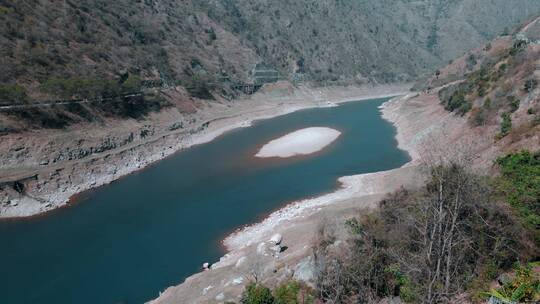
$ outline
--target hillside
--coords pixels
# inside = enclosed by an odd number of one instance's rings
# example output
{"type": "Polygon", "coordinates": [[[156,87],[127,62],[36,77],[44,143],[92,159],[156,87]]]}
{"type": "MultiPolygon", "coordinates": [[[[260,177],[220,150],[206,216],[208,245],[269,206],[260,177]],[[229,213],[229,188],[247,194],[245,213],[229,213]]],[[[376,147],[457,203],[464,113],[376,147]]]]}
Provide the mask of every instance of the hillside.
{"type": "MultiPolygon", "coordinates": [[[[178,84],[190,88],[192,95],[208,97],[207,90],[226,96],[234,93],[234,84],[253,81],[252,71],[257,63],[265,63],[278,70],[281,78],[329,84],[350,83],[382,83],[412,80],[511,28],[540,12],[540,8],[534,0],[512,1],[496,0],[481,4],[473,0],[435,1],[362,1],[342,0],[333,2],[307,1],[285,2],[219,0],[215,1],[125,1],[92,0],[82,2],[70,1],[22,1],[2,0],[0,4],[0,38],[3,72],[0,76],[0,84],[21,85],[18,91],[13,88],[1,97],[21,101],[26,93],[31,100],[93,96],[114,93],[116,83],[123,85],[127,79],[159,80],[166,84],[178,84]]],[[[137,88],[138,81],[133,81],[123,89],[137,88]]]]}
{"type": "Polygon", "coordinates": [[[247,303],[262,298],[268,303],[309,300],[324,303],[486,303],[490,296],[505,301],[514,300],[518,303],[538,302],[540,281],[539,255],[540,149],[540,45],[529,36],[539,25],[537,20],[516,31],[516,35],[499,37],[454,60],[417,85],[421,90],[385,103],[381,109],[384,118],[396,125],[398,146],[410,154],[412,161],[399,169],[341,178],[342,188],[337,192],[310,200],[298,202],[272,214],[261,223],[232,234],[224,242],[230,252],[207,271],[194,275],[181,284],[167,289],[152,304],[179,303],[186,299],[212,302],[224,299],[233,303],[247,303]],[[271,237],[279,233],[283,240],[281,246],[287,249],[276,258],[265,255],[265,246],[272,246],[271,237]],[[237,285],[233,284],[241,274],[249,278],[237,285]]]}

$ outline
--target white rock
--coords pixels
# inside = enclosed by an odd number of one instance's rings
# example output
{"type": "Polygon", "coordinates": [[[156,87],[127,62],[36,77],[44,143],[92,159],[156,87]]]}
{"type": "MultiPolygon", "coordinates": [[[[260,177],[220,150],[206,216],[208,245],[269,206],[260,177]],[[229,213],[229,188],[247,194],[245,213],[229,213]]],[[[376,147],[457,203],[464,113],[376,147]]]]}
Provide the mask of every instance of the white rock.
{"type": "Polygon", "coordinates": [[[208,270],[210,265],[209,266],[209,262],[208,264],[207,262],[203,264],[203,268],[204,270],[208,270]]]}
{"type": "Polygon", "coordinates": [[[263,242],[261,243],[257,246],[257,253],[262,255],[265,254],[266,246],[267,245],[263,242]]]}
{"type": "Polygon", "coordinates": [[[225,298],[225,296],[223,292],[219,294],[215,297],[216,302],[217,301],[223,301],[225,298]]]}
{"type": "Polygon", "coordinates": [[[234,279],[233,278],[232,284],[234,285],[238,285],[242,284],[244,279],[242,277],[238,277],[234,279]]]}
{"type": "Polygon", "coordinates": [[[239,258],[236,263],[235,266],[237,268],[241,267],[246,261],[248,259],[244,256],[240,258],[239,258]]]}
{"type": "Polygon", "coordinates": [[[275,234],[271,237],[270,242],[271,242],[276,245],[279,245],[281,243],[282,239],[282,235],[278,233],[275,234]]]}
{"type": "Polygon", "coordinates": [[[205,289],[204,287],[202,294],[205,295],[206,295],[209,290],[213,288],[213,287],[211,284],[209,287],[208,285],[205,289]]]}
{"type": "Polygon", "coordinates": [[[274,246],[273,246],[269,248],[272,252],[276,253],[276,254],[281,252],[281,247],[280,245],[276,245],[274,246]]]}

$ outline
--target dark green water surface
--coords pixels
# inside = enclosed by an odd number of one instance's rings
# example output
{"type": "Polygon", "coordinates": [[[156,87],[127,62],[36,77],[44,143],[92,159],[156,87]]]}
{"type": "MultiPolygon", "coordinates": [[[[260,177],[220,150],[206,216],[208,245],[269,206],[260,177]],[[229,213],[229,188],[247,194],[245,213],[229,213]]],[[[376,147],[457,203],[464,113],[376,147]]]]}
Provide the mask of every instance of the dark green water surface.
{"type": "Polygon", "coordinates": [[[159,291],[171,285],[179,284],[188,276],[199,271],[203,262],[216,262],[224,253],[219,243],[227,234],[244,225],[256,222],[270,212],[292,201],[318,195],[335,190],[338,186],[337,178],[341,176],[386,170],[399,167],[409,160],[408,154],[396,148],[395,128],[381,118],[378,107],[386,98],[367,101],[346,103],[338,107],[306,110],[255,123],[253,127],[232,131],[207,144],[197,146],[176,154],[146,169],[108,185],[82,195],[77,203],[46,215],[26,220],[0,222],[0,303],[56,303],[141,303],[158,296],[159,291]],[[270,140],[301,128],[314,126],[331,127],[343,132],[336,142],[320,153],[307,157],[282,160],[257,159],[252,157],[261,146],[270,140]]]}

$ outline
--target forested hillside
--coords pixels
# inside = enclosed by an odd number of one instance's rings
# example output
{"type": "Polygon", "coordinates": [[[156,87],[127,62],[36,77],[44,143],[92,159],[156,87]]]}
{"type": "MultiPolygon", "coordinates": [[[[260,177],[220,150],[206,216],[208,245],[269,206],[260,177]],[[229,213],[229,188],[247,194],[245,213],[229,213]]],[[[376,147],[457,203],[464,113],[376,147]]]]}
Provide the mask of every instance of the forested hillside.
{"type": "Polygon", "coordinates": [[[195,96],[208,97],[207,90],[225,93],[237,83],[252,82],[252,70],[257,63],[266,63],[279,72],[281,78],[327,84],[409,81],[444,64],[449,60],[501,33],[516,26],[540,11],[536,0],[495,0],[478,2],[474,0],[434,1],[362,1],[350,0],[328,1],[232,1],[228,0],[178,1],[166,0],[116,1],[94,0],[84,1],[60,0],[24,1],[2,0],[0,6],[1,84],[6,86],[3,95],[19,100],[29,99],[38,100],[57,97],[86,96],[85,92],[109,93],[117,82],[122,85],[129,76],[136,80],[160,80],[168,84],[177,84],[194,89],[195,96]]]}

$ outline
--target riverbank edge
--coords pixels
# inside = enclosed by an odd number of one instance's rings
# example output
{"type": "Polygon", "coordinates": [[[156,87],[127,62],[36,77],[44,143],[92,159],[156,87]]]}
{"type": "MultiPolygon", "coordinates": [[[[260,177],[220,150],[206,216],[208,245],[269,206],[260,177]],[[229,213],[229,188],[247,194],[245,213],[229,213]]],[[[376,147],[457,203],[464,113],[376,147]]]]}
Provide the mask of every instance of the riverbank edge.
{"type": "MultiPolygon", "coordinates": [[[[226,236],[222,242],[227,252],[218,262],[212,265],[212,271],[218,270],[231,271],[227,269],[238,267],[238,262],[246,258],[251,250],[274,233],[278,233],[288,229],[278,226],[283,225],[290,229],[325,208],[332,208],[333,204],[357,199],[361,201],[365,198],[366,207],[372,207],[378,197],[407,184],[417,186],[423,182],[423,178],[419,168],[420,156],[414,144],[408,144],[407,134],[402,133],[402,128],[408,127],[396,119],[400,112],[399,105],[416,96],[417,93],[408,91],[401,94],[389,94],[385,97],[395,97],[380,105],[381,116],[396,128],[395,138],[398,148],[408,153],[411,159],[400,167],[395,169],[370,173],[345,176],[338,178],[339,188],[332,192],[320,196],[292,202],[271,213],[259,222],[242,227],[226,236]],[[409,177],[414,177],[415,181],[407,183],[409,177]]],[[[205,281],[204,276],[207,272],[200,272],[194,274],[178,285],[169,287],[161,293],[158,298],[147,303],[154,304],[176,303],[179,297],[188,289],[195,288],[196,281],[205,281]]],[[[304,252],[299,254],[305,258],[309,238],[303,238],[295,245],[302,247],[304,252]]],[[[196,303],[209,303],[204,291],[200,296],[195,296],[196,300],[185,298],[196,303]]],[[[295,256],[295,265],[289,265],[293,268],[306,261],[295,256]]],[[[208,281],[208,287],[212,286],[208,281]]]]}
{"type": "Polygon", "coordinates": [[[410,93],[390,96],[389,97],[394,97],[382,104],[379,108],[381,112],[381,117],[393,125],[396,130],[395,138],[398,148],[408,153],[410,160],[399,168],[383,171],[339,177],[337,181],[339,184],[339,188],[332,192],[316,197],[292,202],[285,206],[271,213],[260,222],[241,228],[227,236],[222,242],[229,253],[230,252],[250,246],[253,240],[262,240],[262,235],[270,233],[282,221],[291,221],[295,218],[303,216],[306,210],[314,210],[322,206],[329,205],[335,202],[380,193],[379,186],[370,187],[366,187],[366,179],[386,177],[393,174],[401,168],[412,167],[418,165],[420,161],[420,157],[416,147],[410,144],[400,130],[401,127],[394,116],[399,111],[391,106],[405,101],[415,96],[417,93],[410,93]]]}
{"type": "MultiPolygon", "coordinates": [[[[268,119],[306,109],[334,106],[340,103],[390,97],[407,94],[411,84],[397,84],[399,85],[361,87],[301,88],[289,95],[278,97],[273,96],[272,89],[264,93],[251,96],[248,100],[261,99],[260,107],[256,106],[249,111],[233,117],[225,115],[212,117],[205,121],[213,121],[203,131],[179,137],[175,145],[171,146],[167,136],[179,136],[175,134],[161,134],[158,139],[141,143],[128,149],[117,152],[117,154],[129,152],[131,156],[143,150],[149,145],[153,145],[149,149],[158,150],[148,155],[139,156],[111,174],[107,172],[94,176],[82,178],[84,182],[70,184],[61,189],[56,189],[40,194],[39,198],[33,195],[24,196],[19,199],[14,207],[0,208],[0,220],[16,220],[29,218],[37,216],[46,216],[50,212],[63,207],[69,206],[75,197],[84,192],[96,189],[142,169],[174,154],[197,145],[207,143],[226,133],[239,128],[250,127],[255,121],[268,119]],[[332,94],[338,90],[352,95],[345,97],[332,94]],[[302,95],[298,98],[297,91],[301,91],[302,95]]],[[[86,160],[80,162],[86,170],[93,171],[91,163],[95,160],[86,160]]],[[[97,155],[96,159],[109,157],[109,155],[97,155]]],[[[242,100],[238,100],[239,106],[240,109],[242,100]]]]}

